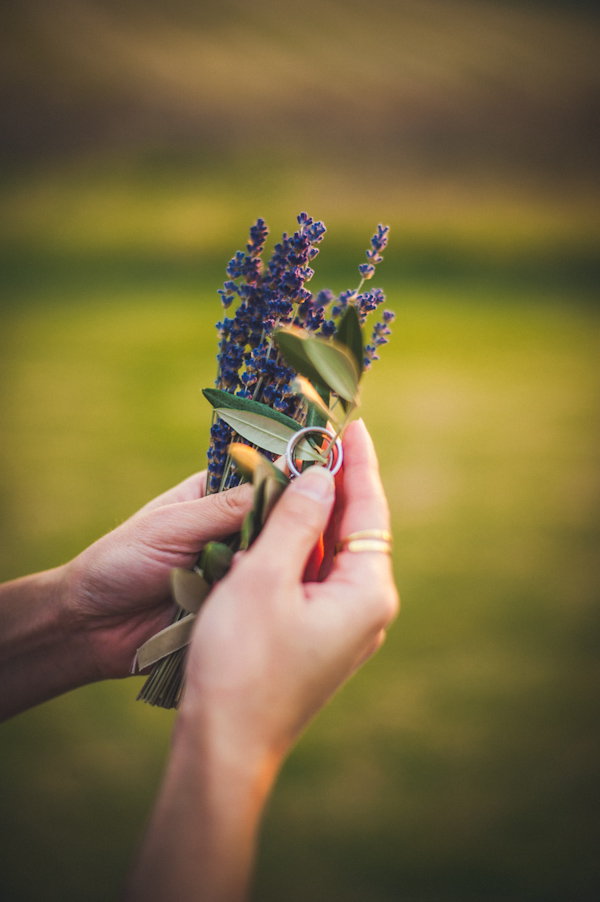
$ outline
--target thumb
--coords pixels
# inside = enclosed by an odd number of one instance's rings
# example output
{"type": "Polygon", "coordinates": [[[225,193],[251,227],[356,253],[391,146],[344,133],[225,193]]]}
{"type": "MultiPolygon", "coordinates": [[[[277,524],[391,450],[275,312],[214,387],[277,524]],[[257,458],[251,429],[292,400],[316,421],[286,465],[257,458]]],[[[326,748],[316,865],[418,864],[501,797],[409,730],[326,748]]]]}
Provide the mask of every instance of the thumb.
{"type": "Polygon", "coordinates": [[[170,504],[151,510],[144,509],[129,522],[133,525],[137,525],[138,517],[145,538],[153,544],[176,547],[180,551],[191,552],[200,551],[210,540],[219,540],[240,530],[244,517],[252,504],[252,488],[249,483],[226,491],[198,499],[170,504]]]}
{"type": "Polygon", "coordinates": [[[283,494],[268,519],[260,535],[248,553],[252,556],[254,565],[265,568],[265,572],[271,571],[275,559],[278,573],[284,573],[293,582],[300,581],[308,558],[319,537],[326,527],[334,501],[335,487],[334,479],[329,470],[319,466],[313,466],[292,482],[283,494]]]}

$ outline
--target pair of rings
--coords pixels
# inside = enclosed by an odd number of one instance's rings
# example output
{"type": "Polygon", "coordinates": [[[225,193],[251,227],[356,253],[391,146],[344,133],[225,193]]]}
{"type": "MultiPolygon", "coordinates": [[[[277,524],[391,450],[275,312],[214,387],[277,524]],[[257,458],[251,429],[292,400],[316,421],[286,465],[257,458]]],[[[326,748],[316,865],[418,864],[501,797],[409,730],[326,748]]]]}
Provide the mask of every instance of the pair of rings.
{"type": "MultiPolygon", "coordinates": [[[[290,440],[286,450],[286,462],[292,476],[299,476],[300,472],[296,464],[295,454],[300,442],[312,434],[330,438],[326,467],[335,475],[341,469],[343,458],[343,449],[340,441],[332,431],[324,427],[312,426],[298,430],[290,440]]],[[[390,531],[377,529],[367,529],[352,533],[336,545],[335,554],[345,551],[352,553],[369,552],[382,553],[390,555],[392,550],[392,537],[390,531]]]]}
{"type": "Polygon", "coordinates": [[[335,550],[336,554],[345,551],[353,553],[368,552],[376,552],[390,555],[392,550],[392,536],[390,532],[386,530],[374,529],[367,529],[352,533],[336,545],[335,550]]]}
{"type": "Polygon", "coordinates": [[[335,476],[341,468],[343,460],[343,451],[341,442],[334,432],[325,427],[315,426],[309,426],[296,431],[287,444],[286,453],[286,463],[292,477],[300,476],[301,471],[297,468],[296,457],[296,450],[302,441],[310,437],[329,438],[328,451],[325,467],[335,476]]]}

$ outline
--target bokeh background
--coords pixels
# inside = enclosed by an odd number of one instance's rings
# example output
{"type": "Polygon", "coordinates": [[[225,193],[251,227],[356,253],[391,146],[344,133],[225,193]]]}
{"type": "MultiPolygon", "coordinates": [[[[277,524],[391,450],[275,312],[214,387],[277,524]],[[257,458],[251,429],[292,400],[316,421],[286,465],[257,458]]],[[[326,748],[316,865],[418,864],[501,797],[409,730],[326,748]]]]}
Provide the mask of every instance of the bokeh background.
{"type": "MultiPolygon", "coordinates": [[[[64,562],[159,492],[204,465],[209,413],[199,391],[214,380],[219,288],[226,264],[258,215],[280,236],[304,209],[328,225],[313,284],[338,290],[352,286],[376,223],[391,224],[390,247],[377,276],[397,314],[394,337],[365,382],[363,414],[375,437],[394,518],[396,571],[404,608],[383,649],[312,724],[283,771],[267,815],[256,878],[255,899],[297,902],[463,902],[467,900],[592,900],[599,894],[598,822],[598,494],[598,175],[599,21],[593,4],[566,0],[317,0],[219,0],[4,0],[0,14],[1,375],[0,572],[5,579],[64,562]]],[[[173,715],[134,702],[140,678],[84,688],[9,721],[0,729],[0,898],[12,902],[115,899],[144,824],[164,764],[173,715]]]]}

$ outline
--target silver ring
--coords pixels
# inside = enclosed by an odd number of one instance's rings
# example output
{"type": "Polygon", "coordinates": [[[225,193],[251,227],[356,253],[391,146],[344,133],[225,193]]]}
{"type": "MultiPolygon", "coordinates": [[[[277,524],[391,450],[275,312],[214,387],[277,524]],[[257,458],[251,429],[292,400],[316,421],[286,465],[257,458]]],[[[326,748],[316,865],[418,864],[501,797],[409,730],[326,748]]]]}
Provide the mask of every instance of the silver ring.
{"type": "Polygon", "coordinates": [[[339,438],[335,438],[335,433],[328,428],[316,426],[309,426],[301,429],[294,433],[287,444],[286,453],[286,461],[291,474],[294,476],[300,476],[300,471],[296,466],[294,455],[294,451],[297,445],[308,435],[313,433],[335,439],[335,443],[329,452],[327,462],[325,465],[333,475],[337,474],[342,466],[343,458],[342,444],[339,438]]]}

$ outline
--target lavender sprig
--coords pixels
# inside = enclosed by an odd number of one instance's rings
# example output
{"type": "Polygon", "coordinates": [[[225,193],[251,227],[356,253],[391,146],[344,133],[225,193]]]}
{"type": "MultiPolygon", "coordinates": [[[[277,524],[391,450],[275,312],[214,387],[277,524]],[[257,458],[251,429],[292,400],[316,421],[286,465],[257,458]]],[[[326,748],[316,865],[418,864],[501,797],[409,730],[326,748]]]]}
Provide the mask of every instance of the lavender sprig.
{"type": "MultiPolygon", "coordinates": [[[[208,453],[207,494],[222,491],[249,477],[256,485],[254,506],[239,536],[207,546],[194,573],[174,571],[174,595],[181,605],[173,629],[189,628],[189,595],[198,592],[197,604],[202,603],[217,572],[225,573],[236,548],[245,548],[254,540],[274,501],[285,486],[286,478],[268,462],[275,457],[275,445],[270,454],[257,454],[257,428],[251,424],[257,408],[282,422],[290,435],[289,422],[297,428],[331,421],[336,427],[335,437],[324,447],[311,452],[313,460],[324,461],[358,403],[359,379],[377,357],[377,350],[389,340],[394,313],[386,309],[373,329],[370,343],[363,347],[362,328],[368,316],[386,302],[382,289],[363,290],[364,283],[372,278],[388,241],[389,226],[379,225],[366,252],[367,262],[359,265],[360,284],[337,295],[325,288],[315,295],[306,287],[314,275],[312,265],[326,230],[324,224],[303,213],[297,217],[299,229],[276,244],[267,263],[262,259],[269,229],[261,218],[251,228],[245,251],[238,251],[227,265],[227,278],[219,292],[224,314],[217,326],[219,338],[215,390],[204,390],[230,402],[212,420],[208,453]],[[225,422],[225,415],[242,432],[248,429],[246,439],[225,422]],[[247,410],[246,420],[239,416],[239,408],[247,410]],[[238,408],[238,415],[233,417],[227,408],[238,408]],[[307,380],[318,377],[314,386],[307,380]],[[339,402],[341,414],[333,409],[339,402]]],[[[178,646],[155,664],[138,697],[156,706],[177,707],[182,693],[185,649],[178,646]]]]}

